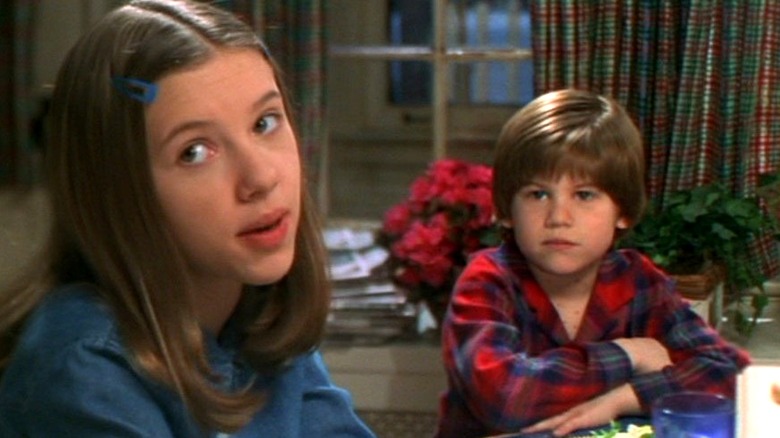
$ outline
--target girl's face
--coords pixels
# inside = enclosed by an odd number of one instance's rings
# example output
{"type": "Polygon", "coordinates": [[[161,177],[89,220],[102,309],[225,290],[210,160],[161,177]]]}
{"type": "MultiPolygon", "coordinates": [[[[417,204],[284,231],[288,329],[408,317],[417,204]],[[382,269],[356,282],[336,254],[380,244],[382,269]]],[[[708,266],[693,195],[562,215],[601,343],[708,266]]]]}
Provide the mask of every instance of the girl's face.
{"type": "Polygon", "coordinates": [[[596,272],[604,255],[612,246],[616,228],[626,228],[629,222],[620,215],[620,209],[610,196],[586,180],[575,179],[567,174],[556,180],[540,178],[521,188],[512,199],[511,220],[504,220],[502,225],[512,228],[516,243],[529,262],[532,271],[539,280],[545,276],[576,278],[582,275],[596,272]]]}
{"type": "Polygon", "coordinates": [[[296,138],[286,115],[284,104],[270,65],[259,53],[248,49],[221,50],[204,64],[168,75],[159,81],[157,98],[147,107],[146,118],[150,159],[154,184],[165,215],[187,263],[191,283],[199,289],[223,292],[240,290],[243,284],[261,285],[276,282],[288,272],[293,261],[296,232],[300,216],[301,170],[296,138]]]}

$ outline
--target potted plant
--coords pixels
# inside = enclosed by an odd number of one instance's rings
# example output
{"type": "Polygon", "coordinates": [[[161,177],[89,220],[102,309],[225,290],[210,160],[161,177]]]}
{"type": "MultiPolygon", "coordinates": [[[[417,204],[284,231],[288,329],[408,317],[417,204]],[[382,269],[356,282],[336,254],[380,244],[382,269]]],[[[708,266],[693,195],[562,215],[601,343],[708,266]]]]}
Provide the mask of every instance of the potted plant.
{"type": "Polygon", "coordinates": [[[647,213],[632,231],[621,239],[619,246],[636,248],[651,257],[653,261],[676,279],[683,295],[698,300],[719,282],[723,281],[734,305],[727,314],[739,333],[745,335],[750,334],[768,301],[763,288],[766,277],[750,260],[750,242],[766,233],[776,234],[776,219],[764,213],[757,198],[735,196],[721,184],[708,184],[672,194],[662,207],[658,202],[651,203],[647,213]],[[757,291],[750,296],[749,305],[744,302],[749,289],[757,291]]]}
{"type": "Polygon", "coordinates": [[[386,211],[378,241],[389,249],[392,277],[406,292],[409,302],[424,302],[439,323],[446,309],[454,283],[471,253],[480,249],[498,244],[501,236],[494,221],[491,190],[492,170],[489,166],[453,159],[442,159],[432,163],[426,171],[412,182],[408,197],[386,211]]]}

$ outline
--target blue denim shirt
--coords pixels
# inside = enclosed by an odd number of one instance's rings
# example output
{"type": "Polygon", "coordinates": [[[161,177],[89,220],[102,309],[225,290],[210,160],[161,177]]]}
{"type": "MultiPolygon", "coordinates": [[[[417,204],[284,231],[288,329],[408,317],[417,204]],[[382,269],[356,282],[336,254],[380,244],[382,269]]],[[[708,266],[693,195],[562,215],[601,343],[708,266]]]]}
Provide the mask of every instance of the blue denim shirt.
{"type": "Polygon", "coordinates": [[[374,437],[372,433],[353,412],[349,393],[332,385],[319,351],[298,357],[281,373],[272,376],[258,375],[238,357],[235,351],[212,338],[208,339],[209,357],[214,370],[225,377],[226,384],[233,388],[241,388],[255,377],[254,387],[268,394],[267,403],[245,428],[233,434],[207,433],[200,429],[177,395],[172,391],[149,379],[132,365],[118,331],[117,325],[106,305],[84,285],[70,285],[50,295],[31,316],[12,358],[0,380],[0,437],[147,437],[151,438],[180,437],[374,437]]]}

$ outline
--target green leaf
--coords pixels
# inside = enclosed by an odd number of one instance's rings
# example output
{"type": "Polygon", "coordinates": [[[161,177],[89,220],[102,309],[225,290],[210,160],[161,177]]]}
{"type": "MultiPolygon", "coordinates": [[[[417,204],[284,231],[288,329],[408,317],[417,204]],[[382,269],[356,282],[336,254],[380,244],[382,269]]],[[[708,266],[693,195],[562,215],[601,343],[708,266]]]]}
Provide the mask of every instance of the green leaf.
{"type": "Polygon", "coordinates": [[[764,293],[761,293],[753,295],[751,302],[752,307],[757,310],[762,311],[769,303],[769,297],[764,293]]]}
{"type": "Polygon", "coordinates": [[[683,219],[687,222],[691,223],[695,223],[699,217],[703,215],[706,210],[703,210],[700,206],[694,205],[688,205],[680,207],[680,213],[683,219]]]}
{"type": "Polygon", "coordinates": [[[610,428],[607,430],[595,432],[592,432],[592,438],[612,438],[616,436],[621,430],[619,425],[615,420],[610,423],[610,428]]]}
{"type": "MultiPolygon", "coordinates": [[[[765,280],[763,272],[751,263],[748,250],[751,240],[763,235],[773,235],[780,240],[780,222],[774,217],[766,214],[755,198],[736,195],[722,184],[709,184],[673,193],[664,199],[655,199],[650,201],[647,215],[618,243],[620,247],[633,247],[645,253],[657,264],[668,271],[679,274],[692,273],[682,267],[696,267],[703,261],[721,264],[727,267],[727,286],[735,291],[735,298],[740,299],[743,290],[762,285],[765,280]]],[[[752,330],[756,316],[762,312],[763,297],[750,302],[751,312],[736,312],[733,321],[742,333],[752,330]]]]}
{"type": "Polygon", "coordinates": [[[725,240],[730,240],[736,237],[738,235],[720,223],[713,223],[712,226],[712,230],[714,234],[721,238],[725,240]]]}

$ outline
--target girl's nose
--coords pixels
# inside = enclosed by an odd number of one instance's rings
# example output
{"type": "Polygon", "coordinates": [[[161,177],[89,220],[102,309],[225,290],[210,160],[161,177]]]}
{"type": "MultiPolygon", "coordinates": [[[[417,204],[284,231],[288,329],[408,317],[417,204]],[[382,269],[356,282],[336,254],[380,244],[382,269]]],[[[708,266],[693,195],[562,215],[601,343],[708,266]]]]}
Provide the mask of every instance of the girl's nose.
{"type": "Polygon", "coordinates": [[[271,155],[264,152],[262,146],[250,143],[248,147],[237,148],[234,165],[236,167],[238,184],[237,190],[240,201],[251,201],[256,198],[263,197],[275,187],[279,181],[278,163],[271,155]]]}

